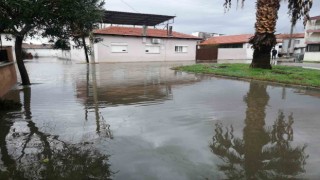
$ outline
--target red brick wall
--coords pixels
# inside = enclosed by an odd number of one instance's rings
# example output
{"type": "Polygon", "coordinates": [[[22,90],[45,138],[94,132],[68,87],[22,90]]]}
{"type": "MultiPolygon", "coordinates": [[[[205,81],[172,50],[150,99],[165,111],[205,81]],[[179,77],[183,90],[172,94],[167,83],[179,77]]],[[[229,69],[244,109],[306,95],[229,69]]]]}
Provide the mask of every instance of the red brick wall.
{"type": "Polygon", "coordinates": [[[13,62],[12,47],[3,47],[1,48],[7,50],[8,54],[8,57],[10,62],[5,64],[0,64],[0,98],[8,92],[17,82],[17,77],[15,68],[15,64],[13,62]]]}

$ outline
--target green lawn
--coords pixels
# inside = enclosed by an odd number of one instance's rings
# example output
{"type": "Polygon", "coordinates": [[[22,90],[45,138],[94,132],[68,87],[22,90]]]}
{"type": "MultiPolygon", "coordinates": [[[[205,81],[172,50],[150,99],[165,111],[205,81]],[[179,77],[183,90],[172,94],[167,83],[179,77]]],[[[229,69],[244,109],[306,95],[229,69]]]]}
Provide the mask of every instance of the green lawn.
{"type": "Polygon", "coordinates": [[[320,70],[305,69],[301,67],[279,66],[273,66],[272,70],[259,69],[255,69],[249,68],[249,64],[195,64],[197,65],[183,66],[174,68],[174,70],[189,72],[203,74],[210,74],[241,78],[258,80],[289,84],[292,85],[299,85],[311,87],[320,88],[320,70]]]}

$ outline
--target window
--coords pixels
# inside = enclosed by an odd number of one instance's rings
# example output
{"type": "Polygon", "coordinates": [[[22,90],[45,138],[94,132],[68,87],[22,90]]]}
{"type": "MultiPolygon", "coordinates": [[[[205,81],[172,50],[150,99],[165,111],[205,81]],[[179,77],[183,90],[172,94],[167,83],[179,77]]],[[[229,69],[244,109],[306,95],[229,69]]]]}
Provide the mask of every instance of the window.
{"type": "Polygon", "coordinates": [[[218,46],[220,47],[218,48],[243,48],[243,44],[222,44],[218,46]]]}
{"type": "Polygon", "coordinates": [[[307,48],[307,51],[310,52],[320,52],[320,44],[309,44],[307,48]]]}
{"type": "Polygon", "coordinates": [[[111,52],[114,53],[127,53],[128,51],[128,47],[127,43],[111,43],[111,52]]]}
{"type": "Polygon", "coordinates": [[[7,50],[0,50],[0,62],[4,62],[9,61],[8,57],[7,50]]]}
{"type": "Polygon", "coordinates": [[[188,46],[175,46],[175,52],[180,53],[187,53],[187,50],[188,46]]]}
{"type": "Polygon", "coordinates": [[[146,53],[149,54],[159,54],[160,52],[160,46],[148,45],[146,45],[145,50],[146,53]]]}
{"type": "Polygon", "coordinates": [[[296,45],[300,44],[300,40],[294,40],[294,44],[296,45]]]}

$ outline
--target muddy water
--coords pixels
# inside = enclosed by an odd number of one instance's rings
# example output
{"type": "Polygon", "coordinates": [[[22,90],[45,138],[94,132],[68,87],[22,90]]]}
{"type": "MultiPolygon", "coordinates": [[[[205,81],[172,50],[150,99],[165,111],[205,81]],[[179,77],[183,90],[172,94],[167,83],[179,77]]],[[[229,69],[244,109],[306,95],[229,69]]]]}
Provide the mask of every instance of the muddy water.
{"type": "Polygon", "coordinates": [[[40,59],[31,61],[26,64],[33,84],[31,87],[18,87],[7,94],[6,98],[21,102],[23,107],[15,111],[0,112],[1,127],[0,134],[0,179],[23,179],[88,179],[92,178],[103,179],[263,179],[284,179],[289,178],[316,179],[320,177],[318,170],[320,163],[320,130],[319,110],[320,104],[320,92],[281,87],[255,82],[245,82],[171,71],[170,67],[179,65],[182,63],[123,63],[87,65],[52,59],[40,59]]]}

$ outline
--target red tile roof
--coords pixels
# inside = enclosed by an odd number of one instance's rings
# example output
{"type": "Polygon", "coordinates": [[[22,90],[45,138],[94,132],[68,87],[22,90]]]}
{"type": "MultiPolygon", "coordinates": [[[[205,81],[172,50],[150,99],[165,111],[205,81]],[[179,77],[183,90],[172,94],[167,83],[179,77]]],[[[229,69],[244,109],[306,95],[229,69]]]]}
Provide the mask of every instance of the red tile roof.
{"type": "MultiPolygon", "coordinates": [[[[289,39],[290,38],[290,34],[280,34],[276,35],[277,39],[289,39]]],[[[292,34],[292,38],[304,38],[305,34],[306,33],[294,33],[296,34],[292,34]]]]}
{"type": "Polygon", "coordinates": [[[240,35],[236,35],[220,36],[210,38],[201,43],[201,45],[218,44],[229,44],[242,43],[246,43],[250,40],[248,39],[254,35],[252,34],[244,34],[240,35]]]}
{"type": "MultiPolygon", "coordinates": [[[[123,27],[115,26],[110,26],[110,27],[102,29],[98,29],[94,31],[94,34],[107,35],[125,36],[129,36],[142,37],[142,35],[143,29],[141,28],[123,27]]],[[[147,31],[147,37],[167,38],[185,39],[189,39],[200,40],[198,37],[190,35],[177,32],[173,31],[172,34],[172,36],[168,36],[167,34],[167,30],[157,29],[152,29],[148,28],[147,31]]]]}
{"type": "MultiPolygon", "coordinates": [[[[201,43],[201,45],[205,45],[224,44],[231,44],[244,43],[248,43],[250,38],[254,35],[252,34],[243,34],[241,35],[233,35],[223,36],[213,37],[208,39],[201,43]]],[[[290,38],[290,34],[278,34],[277,36],[276,34],[277,42],[281,42],[281,40],[290,38]]],[[[292,35],[293,38],[304,38],[305,33],[297,33],[292,35]]]]}
{"type": "Polygon", "coordinates": [[[320,19],[320,16],[313,16],[315,17],[310,17],[310,20],[316,20],[320,19]]]}

